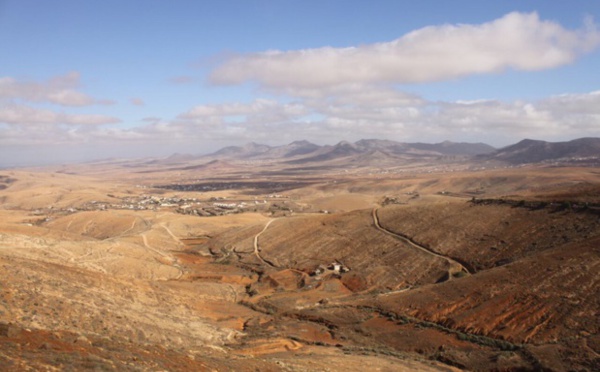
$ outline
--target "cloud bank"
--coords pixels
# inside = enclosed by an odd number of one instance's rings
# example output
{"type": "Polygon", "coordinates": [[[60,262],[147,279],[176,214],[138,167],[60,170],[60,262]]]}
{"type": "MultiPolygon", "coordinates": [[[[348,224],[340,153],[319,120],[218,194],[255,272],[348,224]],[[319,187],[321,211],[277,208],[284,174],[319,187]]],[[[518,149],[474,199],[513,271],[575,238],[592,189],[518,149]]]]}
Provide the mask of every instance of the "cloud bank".
{"type": "Polygon", "coordinates": [[[18,100],[39,103],[50,103],[65,106],[86,106],[98,104],[107,105],[115,103],[110,100],[103,100],[95,99],[86,94],[76,90],[80,85],[80,74],[74,71],[61,76],[54,77],[44,82],[19,81],[11,77],[4,77],[0,78],[0,100],[18,100]]]}
{"type": "Polygon", "coordinates": [[[40,124],[53,124],[58,125],[62,124],[69,125],[99,125],[120,123],[119,119],[110,116],[93,114],[70,114],[44,109],[40,109],[22,105],[11,105],[9,106],[0,107],[0,123],[27,126],[34,126],[40,124]]]}
{"type": "Polygon", "coordinates": [[[260,99],[244,103],[237,102],[195,106],[173,118],[145,117],[136,127],[104,126],[120,122],[118,118],[104,115],[77,115],[21,105],[0,106],[0,146],[7,145],[104,143],[110,147],[149,144],[155,144],[164,149],[170,145],[173,152],[184,149],[196,153],[207,152],[226,145],[254,141],[272,144],[280,144],[303,138],[318,143],[334,143],[342,139],[353,140],[364,138],[385,138],[409,142],[413,141],[436,142],[445,140],[479,142],[486,142],[496,146],[507,145],[523,138],[533,138],[558,141],[578,137],[591,136],[600,137],[600,92],[557,95],[534,101],[517,100],[513,101],[487,100],[465,101],[429,101],[421,97],[373,88],[373,91],[340,95],[328,100],[307,99],[288,102],[260,99]]]}
{"type": "Polygon", "coordinates": [[[531,71],[555,68],[572,62],[578,57],[600,45],[600,33],[590,20],[582,30],[569,30],[554,22],[541,20],[536,13],[520,13],[514,12],[496,20],[478,25],[447,25],[426,27],[407,34],[393,41],[345,48],[328,47],[290,51],[275,50],[232,57],[210,73],[209,82],[219,85],[233,85],[253,81],[266,88],[289,92],[294,90],[323,89],[351,84],[408,84],[448,80],[474,74],[498,73],[508,69],[531,71]]]}
{"type": "MultiPolygon", "coordinates": [[[[146,106],[141,96],[124,100],[140,119],[113,126],[123,121],[118,117],[93,113],[80,114],[83,106],[88,113],[111,101],[93,98],[80,90],[80,73],[72,72],[43,81],[25,81],[10,77],[0,77],[0,147],[71,145],[85,148],[130,149],[205,153],[223,146],[254,141],[277,145],[303,138],[320,144],[365,138],[383,138],[409,142],[436,142],[444,140],[482,142],[497,146],[513,143],[523,138],[533,138],[556,141],[587,136],[600,137],[600,91],[554,95],[538,100],[512,100],[435,101],[399,90],[400,85],[449,80],[475,74],[494,74],[510,69],[528,71],[550,69],[571,63],[600,45],[600,34],[591,20],[581,30],[569,30],[554,22],[540,20],[537,14],[511,13],[501,18],[481,25],[447,25],[426,27],[407,34],[393,41],[345,48],[328,47],[291,51],[270,51],[237,56],[224,61],[210,73],[209,79],[213,84],[234,85],[256,82],[263,92],[277,93],[269,98],[256,97],[243,102],[201,103],[167,116],[159,108],[146,106]]],[[[175,86],[195,82],[190,76],[178,76],[169,81],[175,86]]]]}

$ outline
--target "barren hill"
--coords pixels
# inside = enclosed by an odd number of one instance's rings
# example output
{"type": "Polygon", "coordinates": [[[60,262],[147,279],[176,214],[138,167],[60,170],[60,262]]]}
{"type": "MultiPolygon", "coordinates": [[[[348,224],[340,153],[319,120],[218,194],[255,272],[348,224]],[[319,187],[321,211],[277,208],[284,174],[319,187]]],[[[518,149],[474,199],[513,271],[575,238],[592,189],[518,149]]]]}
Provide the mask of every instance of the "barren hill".
{"type": "Polygon", "coordinates": [[[303,141],[280,147],[249,146],[256,156],[245,160],[177,157],[165,162],[151,160],[109,161],[45,169],[3,171],[0,175],[0,262],[5,274],[0,279],[0,365],[15,370],[40,369],[173,370],[291,370],[372,370],[598,371],[600,260],[600,177],[597,168],[551,164],[491,168],[464,162],[464,157],[387,141],[366,140],[321,148],[303,141]],[[317,156],[328,159],[311,163],[285,163],[317,156]],[[276,153],[280,160],[267,160],[276,153]]]}
{"type": "Polygon", "coordinates": [[[397,341],[401,334],[416,332],[410,325],[419,324],[433,328],[430,336],[421,335],[425,354],[433,355],[440,342],[446,343],[446,360],[469,369],[481,369],[489,349],[475,352],[476,357],[466,358],[463,349],[440,336],[437,332],[456,333],[461,340],[513,352],[512,359],[499,363],[507,368],[556,368],[561,371],[571,365],[593,370],[599,342],[596,313],[600,291],[597,267],[600,263],[600,232],[599,211],[594,208],[565,207],[559,203],[515,203],[502,201],[481,203],[450,197],[327,216],[310,216],[272,220],[255,240],[259,252],[252,253],[251,233],[234,239],[236,232],[231,231],[214,239],[212,244],[221,245],[226,241],[247,242],[237,247],[243,263],[256,264],[256,254],[266,263],[262,284],[252,287],[254,296],[250,301],[258,308],[268,309],[302,319],[315,319],[349,338],[358,339],[362,337],[345,331],[349,325],[379,340],[381,347],[405,352],[407,344],[397,341]],[[333,268],[337,262],[343,270],[320,278],[325,267],[333,268]],[[371,321],[373,314],[378,314],[380,321],[371,321]],[[442,338],[435,342],[429,337],[442,338]]]}
{"type": "MultiPolygon", "coordinates": [[[[320,163],[344,158],[354,162],[355,157],[359,156],[363,158],[369,154],[378,153],[380,158],[384,156],[397,161],[397,156],[434,156],[454,155],[467,156],[490,153],[495,149],[489,145],[478,143],[474,144],[468,143],[455,143],[448,141],[436,144],[414,143],[404,143],[388,140],[364,139],[353,143],[342,141],[335,145],[318,146],[307,141],[296,141],[286,145],[275,147],[250,143],[244,146],[237,146],[227,147],[207,156],[213,158],[242,159],[256,159],[285,160],[286,164],[297,164],[320,163]]],[[[379,159],[374,159],[369,165],[376,165],[379,159]]]]}
{"type": "Polygon", "coordinates": [[[501,160],[513,164],[533,163],[551,160],[556,160],[566,158],[589,157],[600,157],[600,138],[581,138],[570,141],[562,142],[549,142],[527,139],[523,140],[516,144],[502,148],[486,156],[481,157],[485,159],[501,160]]]}

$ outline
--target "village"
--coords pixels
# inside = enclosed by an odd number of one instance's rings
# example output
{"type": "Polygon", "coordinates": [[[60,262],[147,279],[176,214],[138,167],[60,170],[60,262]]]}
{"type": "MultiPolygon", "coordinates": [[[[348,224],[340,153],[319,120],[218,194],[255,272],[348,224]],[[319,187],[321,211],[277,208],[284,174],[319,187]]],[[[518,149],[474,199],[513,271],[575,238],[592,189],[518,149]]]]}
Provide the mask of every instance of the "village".
{"type": "Polygon", "coordinates": [[[45,208],[31,211],[32,216],[46,216],[42,222],[48,222],[54,216],[65,215],[85,211],[129,210],[134,211],[156,211],[165,210],[177,213],[205,217],[211,217],[248,212],[259,213],[266,213],[278,217],[288,215],[301,208],[285,195],[275,194],[244,198],[236,198],[220,196],[213,196],[206,198],[179,196],[160,196],[148,194],[137,196],[131,196],[119,197],[112,194],[107,194],[108,199],[114,199],[110,201],[104,200],[93,200],[78,207],[62,208],[57,208],[51,205],[45,208]]]}

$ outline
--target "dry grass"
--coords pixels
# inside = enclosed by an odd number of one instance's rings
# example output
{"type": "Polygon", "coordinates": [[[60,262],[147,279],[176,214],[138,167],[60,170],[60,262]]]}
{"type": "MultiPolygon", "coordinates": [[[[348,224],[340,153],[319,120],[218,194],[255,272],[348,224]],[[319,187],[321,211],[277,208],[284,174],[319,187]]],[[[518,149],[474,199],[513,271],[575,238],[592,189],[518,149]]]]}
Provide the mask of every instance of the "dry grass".
{"type": "MultiPolygon", "coordinates": [[[[20,330],[27,328],[46,344],[34,344],[24,331],[12,337],[0,336],[3,345],[0,362],[19,368],[127,368],[128,358],[144,359],[148,369],[318,370],[331,366],[358,371],[366,365],[383,370],[452,370],[451,365],[478,370],[576,366],[579,370],[591,369],[597,350],[600,226],[596,215],[570,211],[530,210],[499,205],[474,206],[467,203],[471,196],[534,199],[568,198],[575,201],[596,200],[600,176],[593,168],[537,168],[428,173],[417,167],[387,174],[332,170],[310,177],[311,186],[284,192],[290,201],[311,211],[328,210],[334,214],[298,213],[278,217],[254,212],[214,217],[200,217],[178,214],[171,209],[149,210],[78,210],[94,201],[112,201],[149,194],[173,196],[183,192],[151,189],[151,185],[192,182],[206,176],[232,180],[268,170],[270,165],[216,165],[224,169],[195,168],[152,172],[153,165],[141,163],[107,163],[59,168],[62,173],[43,171],[6,171],[0,200],[0,263],[4,274],[0,279],[0,322],[11,322],[20,330]],[[371,211],[387,196],[405,204],[379,207],[380,223],[387,229],[405,235],[435,251],[468,263],[479,271],[474,275],[449,275],[449,261],[417,249],[374,227],[371,211]],[[343,263],[351,272],[308,276],[319,264],[343,263]],[[278,218],[258,237],[259,255],[277,267],[262,264],[254,252],[254,239],[272,218],[278,218]],[[80,345],[66,347],[66,334],[91,340],[80,345]]],[[[253,197],[269,190],[229,190],[193,193],[194,197],[253,197]]],[[[286,180],[283,172],[276,179],[286,180]]]]}

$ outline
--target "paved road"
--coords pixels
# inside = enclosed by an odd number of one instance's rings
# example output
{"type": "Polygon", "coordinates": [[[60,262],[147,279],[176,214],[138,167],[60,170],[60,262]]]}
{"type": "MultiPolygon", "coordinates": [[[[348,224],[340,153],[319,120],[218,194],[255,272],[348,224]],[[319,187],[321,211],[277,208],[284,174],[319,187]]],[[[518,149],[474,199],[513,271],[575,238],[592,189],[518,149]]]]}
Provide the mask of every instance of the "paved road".
{"type": "Polygon", "coordinates": [[[460,267],[460,270],[468,274],[472,274],[464,265],[457,261],[447,256],[440,254],[429,249],[414,242],[408,238],[387,229],[381,226],[379,219],[377,214],[378,208],[374,208],[372,212],[373,220],[375,225],[377,229],[389,235],[391,235],[399,239],[413,247],[433,256],[438,257],[444,259],[452,266],[460,267]]]}

